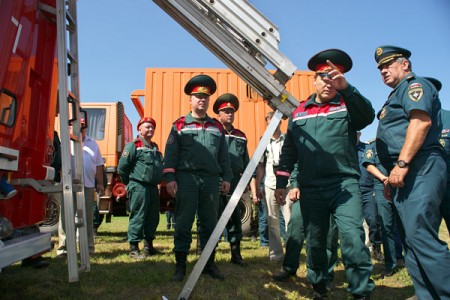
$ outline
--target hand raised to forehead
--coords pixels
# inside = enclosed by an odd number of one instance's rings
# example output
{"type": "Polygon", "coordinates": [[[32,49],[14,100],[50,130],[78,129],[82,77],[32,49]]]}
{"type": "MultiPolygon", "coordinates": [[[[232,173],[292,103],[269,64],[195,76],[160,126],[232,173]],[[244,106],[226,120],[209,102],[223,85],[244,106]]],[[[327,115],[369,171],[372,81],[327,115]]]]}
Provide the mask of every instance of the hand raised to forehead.
{"type": "Polygon", "coordinates": [[[329,77],[327,77],[323,78],[324,82],[331,85],[334,88],[339,91],[345,89],[348,85],[348,84],[342,72],[329,60],[326,60],[327,64],[329,65],[331,69],[328,73],[329,77]]]}

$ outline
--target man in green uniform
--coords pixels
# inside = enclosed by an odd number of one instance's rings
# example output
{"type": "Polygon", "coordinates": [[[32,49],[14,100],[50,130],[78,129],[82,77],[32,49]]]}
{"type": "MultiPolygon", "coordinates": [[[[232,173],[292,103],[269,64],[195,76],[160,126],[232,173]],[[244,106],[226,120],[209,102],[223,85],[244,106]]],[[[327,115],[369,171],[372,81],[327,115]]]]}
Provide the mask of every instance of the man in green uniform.
{"type": "MultiPolygon", "coordinates": [[[[445,194],[441,204],[441,213],[442,217],[446,223],[447,228],[450,235],[450,110],[441,109],[442,129],[440,139],[440,143],[444,149],[444,158],[446,162],[447,168],[447,186],[445,194]]],[[[442,87],[442,83],[438,80],[434,78],[430,77],[423,77],[432,83],[439,92],[442,87]]]]}
{"type": "MultiPolygon", "coordinates": [[[[174,233],[174,250],[176,261],[176,269],[172,281],[182,281],[186,272],[186,259],[192,240],[191,230],[196,214],[199,222],[198,230],[201,248],[204,248],[218,221],[219,203],[219,184],[222,193],[227,194],[230,188],[230,181],[232,177],[228,148],[225,138],[225,134],[222,124],[217,120],[212,118],[207,115],[210,97],[216,90],[215,80],[206,75],[199,75],[192,78],[186,85],[184,90],[190,100],[191,112],[175,121],[166,143],[164,168],[163,172],[167,191],[172,197],[176,197],[175,208],[177,224],[174,233]]],[[[214,262],[215,251],[213,251],[207,263],[203,272],[216,279],[224,279],[214,262]]]]}
{"type": "Polygon", "coordinates": [[[126,145],[118,164],[118,173],[123,183],[127,185],[127,194],[130,206],[130,211],[128,231],[128,240],[130,244],[130,257],[134,259],[143,259],[145,256],[158,254],[153,245],[156,229],[159,223],[159,201],[157,185],[162,181],[162,155],[158,148],[157,144],[151,141],[156,127],[156,122],[151,118],[147,117],[141,119],[138,123],[137,128],[139,132],[139,136],[133,141],[126,145]],[[144,238],[144,245],[143,254],[141,254],[138,244],[144,238]]]}
{"type": "Polygon", "coordinates": [[[371,278],[372,266],[369,249],[364,244],[365,237],[363,228],[362,199],[358,181],[360,174],[355,146],[357,141],[357,132],[371,123],[374,118],[374,111],[370,102],[348,83],[343,74],[351,69],[352,61],[348,54],[338,49],[330,49],[318,53],[309,60],[308,67],[316,72],[314,84],[317,91],[306,101],[302,102],[289,118],[288,128],[277,173],[277,182],[276,199],[281,202],[285,197],[285,188],[295,164],[298,163],[297,183],[301,192],[300,203],[307,240],[307,280],[312,283],[316,299],[327,299],[326,284],[328,277],[327,239],[330,223],[330,214],[338,226],[343,263],[346,267],[345,274],[349,283],[347,289],[355,299],[367,299],[375,286],[371,278]]]}
{"type": "Polygon", "coordinates": [[[361,164],[367,171],[370,174],[373,181],[373,186],[378,214],[380,218],[381,235],[383,246],[384,257],[383,257],[385,269],[382,273],[382,277],[388,277],[394,274],[396,266],[396,255],[395,240],[394,236],[395,232],[395,220],[394,207],[393,203],[385,198],[383,194],[384,188],[388,183],[388,178],[386,169],[380,163],[376,149],[376,143],[373,139],[365,149],[361,160],[361,164]]]}
{"type": "Polygon", "coordinates": [[[381,163],[390,176],[384,194],[393,201],[400,219],[399,228],[405,252],[405,263],[414,285],[416,296],[420,299],[450,299],[450,286],[447,281],[450,276],[450,252],[446,244],[438,238],[438,234],[441,221],[440,206],[445,193],[447,176],[446,165],[442,155],[443,150],[438,141],[442,130],[441,105],[438,92],[431,82],[413,73],[410,60],[411,52],[406,49],[394,46],[381,46],[376,49],[374,56],[383,81],[388,86],[393,89],[378,116],[379,120],[376,143],[377,152],[381,163]]]}
{"type": "MultiPolygon", "coordinates": [[[[221,193],[221,198],[222,210],[225,208],[239,181],[249,161],[249,156],[247,146],[247,139],[245,134],[241,131],[233,126],[235,112],[239,109],[239,100],[234,94],[226,93],[217,98],[213,106],[213,111],[218,115],[218,119],[223,126],[225,131],[225,136],[229,151],[230,159],[230,165],[233,177],[231,183],[229,194],[221,193]]],[[[231,262],[241,266],[245,266],[240,250],[240,244],[242,237],[241,211],[239,205],[237,205],[229,221],[226,226],[231,249],[231,262]]]]}

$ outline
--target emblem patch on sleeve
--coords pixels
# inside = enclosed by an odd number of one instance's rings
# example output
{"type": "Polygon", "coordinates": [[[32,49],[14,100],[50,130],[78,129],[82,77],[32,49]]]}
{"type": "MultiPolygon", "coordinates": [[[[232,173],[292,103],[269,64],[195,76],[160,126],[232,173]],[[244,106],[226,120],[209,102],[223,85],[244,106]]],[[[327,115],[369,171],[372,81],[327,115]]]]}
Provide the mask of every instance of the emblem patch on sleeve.
{"type": "Polygon", "coordinates": [[[129,155],[129,151],[128,150],[124,150],[122,154],[123,157],[127,157],[129,155]]]}
{"type": "Polygon", "coordinates": [[[367,159],[371,159],[373,156],[373,151],[372,149],[368,149],[367,151],[366,149],[365,155],[367,159]]]}
{"type": "Polygon", "coordinates": [[[386,107],[383,107],[380,113],[379,118],[382,119],[385,117],[386,113],[386,107]]]}
{"type": "Polygon", "coordinates": [[[442,147],[445,147],[446,143],[444,139],[440,139],[439,141],[442,147]]]}
{"type": "Polygon", "coordinates": [[[174,138],[173,135],[169,135],[167,142],[167,145],[169,145],[173,143],[174,142],[174,138]]]}
{"type": "Polygon", "coordinates": [[[408,95],[411,101],[417,102],[422,98],[423,94],[423,89],[421,84],[419,83],[412,83],[408,88],[408,95]]]}

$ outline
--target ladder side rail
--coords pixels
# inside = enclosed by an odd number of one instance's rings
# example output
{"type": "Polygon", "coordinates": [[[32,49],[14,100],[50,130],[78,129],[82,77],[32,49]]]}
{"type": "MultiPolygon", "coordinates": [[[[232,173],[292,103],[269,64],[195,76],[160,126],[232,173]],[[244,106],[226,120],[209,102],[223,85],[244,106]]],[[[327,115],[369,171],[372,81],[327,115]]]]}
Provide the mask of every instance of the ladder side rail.
{"type": "Polygon", "coordinates": [[[249,54],[246,50],[228,31],[224,31],[218,28],[217,24],[205,19],[205,15],[196,10],[186,11],[185,7],[176,3],[172,6],[167,5],[170,1],[153,0],[175,20],[195,37],[220,59],[256,90],[262,96],[275,104],[281,104],[278,108],[285,116],[289,115],[293,107],[298,107],[298,101],[286,92],[284,86],[254,57],[249,54]],[[281,97],[281,101],[276,100],[281,97]]]}
{"type": "MultiPolygon", "coordinates": [[[[218,26],[217,18],[221,20],[223,24],[227,24],[226,20],[220,19],[217,11],[213,7],[215,6],[204,6],[205,2],[201,2],[194,0],[169,0],[167,1],[155,0],[153,1],[162,7],[164,6],[168,7],[170,5],[178,11],[183,11],[183,14],[188,18],[194,16],[201,22],[208,22],[210,26],[218,26]]],[[[244,37],[241,43],[245,42],[247,47],[251,45],[253,49],[257,49],[256,53],[260,52],[263,56],[272,61],[270,62],[275,66],[283,68],[278,71],[286,74],[280,78],[286,77],[289,79],[295,71],[295,67],[276,47],[270,46],[266,42],[266,40],[259,37],[251,38],[253,37],[244,37]],[[270,51],[266,51],[265,47],[259,44],[267,45],[266,49],[270,47],[270,51]],[[259,43],[255,42],[258,38],[259,43]]],[[[247,23],[248,20],[244,21],[241,19],[236,19],[228,23],[229,30],[240,36],[245,32],[253,32],[253,30],[247,23]],[[236,22],[238,24],[233,24],[232,22],[236,22]]],[[[214,5],[219,5],[222,12],[227,12],[228,15],[232,14],[225,6],[221,6],[221,2],[213,1],[214,5]]],[[[254,14],[260,14],[259,12],[254,14]]]]}
{"type": "Polygon", "coordinates": [[[60,132],[62,163],[61,175],[63,190],[63,211],[65,220],[66,246],[68,264],[69,282],[76,282],[79,280],[75,222],[74,218],[75,214],[75,210],[73,198],[72,183],[72,170],[71,159],[66,159],[71,157],[68,118],[69,107],[68,106],[68,84],[67,73],[68,75],[66,48],[67,50],[66,31],[66,13],[65,0],[56,0],[57,22],[58,73],[58,90],[60,110],[60,132]]]}
{"type": "Polygon", "coordinates": [[[247,11],[241,10],[239,6],[233,5],[234,1],[225,0],[223,1],[215,1],[212,3],[205,1],[204,2],[212,13],[217,14],[219,18],[229,26],[231,30],[242,36],[244,41],[252,45],[256,49],[276,67],[290,78],[296,69],[295,65],[284,55],[278,50],[278,43],[280,42],[273,39],[269,29],[267,29],[260,25],[259,18],[261,13],[255,9],[252,11],[247,11]]]}
{"type": "Polygon", "coordinates": [[[188,299],[196,284],[210,256],[214,250],[231,216],[239,202],[241,197],[253,174],[265,150],[283,115],[279,110],[276,110],[258,145],[239,182],[223,212],[219,219],[217,224],[210,237],[198,260],[188,278],[182,290],[177,299],[181,300],[188,299]]]}
{"type": "MultiPolygon", "coordinates": [[[[83,155],[81,135],[80,131],[78,140],[76,143],[78,147],[74,147],[74,155],[76,174],[81,174],[80,178],[81,190],[76,192],[77,214],[79,228],[80,268],[81,271],[90,271],[89,251],[89,247],[87,231],[87,214],[89,213],[86,209],[86,202],[84,188],[83,155]]],[[[70,53],[70,80],[71,92],[77,97],[74,102],[77,115],[80,110],[80,105],[81,101],[80,97],[79,74],[78,51],[77,9],[76,0],[68,0],[67,3],[68,16],[70,16],[69,23],[70,28],[68,28],[69,35],[70,53]]]]}
{"type": "Polygon", "coordinates": [[[245,1],[224,0],[211,2],[207,0],[196,0],[200,1],[222,19],[226,21],[235,19],[239,19],[241,23],[244,23],[243,29],[238,23],[232,22],[228,22],[241,29],[240,34],[246,36],[247,34],[252,35],[261,35],[263,39],[273,47],[278,48],[279,42],[279,36],[278,31],[275,25],[270,23],[264,22],[268,19],[264,19],[259,11],[253,7],[242,5],[245,1]]]}
{"type": "Polygon", "coordinates": [[[237,5],[241,7],[241,11],[256,11],[258,14],[258,22],[265,28],[275,37],[278,42],[280,42],[280,35],[278,27],[273,23],[266,17],[254,6],[249,2],[246,0],[228,0],[235,2],[235,5],[237,5]]]}

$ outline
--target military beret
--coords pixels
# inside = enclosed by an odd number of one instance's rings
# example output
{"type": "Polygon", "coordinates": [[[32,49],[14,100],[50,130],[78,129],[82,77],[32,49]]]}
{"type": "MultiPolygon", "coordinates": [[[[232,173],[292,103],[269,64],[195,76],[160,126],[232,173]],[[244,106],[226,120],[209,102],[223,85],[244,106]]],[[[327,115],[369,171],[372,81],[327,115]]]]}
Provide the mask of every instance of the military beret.
{"type": "Polygon", "coordinates": [[[185,94],[189,95],[196,94],[204,94],[211,95],[215,93],[216,89],[216,84],[214,80],[210,76],[206,75],[197,75],[190,79],[185,86],[184,90],[185,94]]]}
{"type": "Polygon", "coordinates": [[[239,107],[239,102],[238,98],[234,95],[230,93],[226,93],[217,98],[213,106],[213,111],[217,114],[218,114],[220,110],[228,108],[234,109],[232,110],[237,111],[239,107]]]}
{"type": "Polygon", "coordinates": [[[145,122],[153,124],[154,129],[156,129],[156,123],[154,119],[150,117],[144,117],[140,119],[137,125],[137,129],[139,132],[139,127],[142,125],[140,124],[147,123],[145,122]]]}
{"type": "Polygon", "coordinates": [[[438,90],[436,91],[440,91],[442,87],[442,83],[438,80],[436,78],[430,77],[422,77],[424,78],[431,82],[435,87],[438,90]]]}
{"type": "Polygon", "coordinates": [[[308,68],[313,71],[318,72],[327,72],[331,67],[327,64],[327,60],[331,61],[339,70],[340,72],[345,73],[349,71],[352,67],[352,61],[349,55],[345,52],[341,50],[337,49],[329,49],[320,52],[314,55],[308,62],[308,68]]]}
{"type": "Polygon", "coordinates": [[[385,46],[381,46],[376,49],[374,56],[378,67],[381,65],[389,62],[400,57],[404,57],[408,59],[411,55],[411,53],[409,50],[399,47],[387,45],[385,46]]]}

